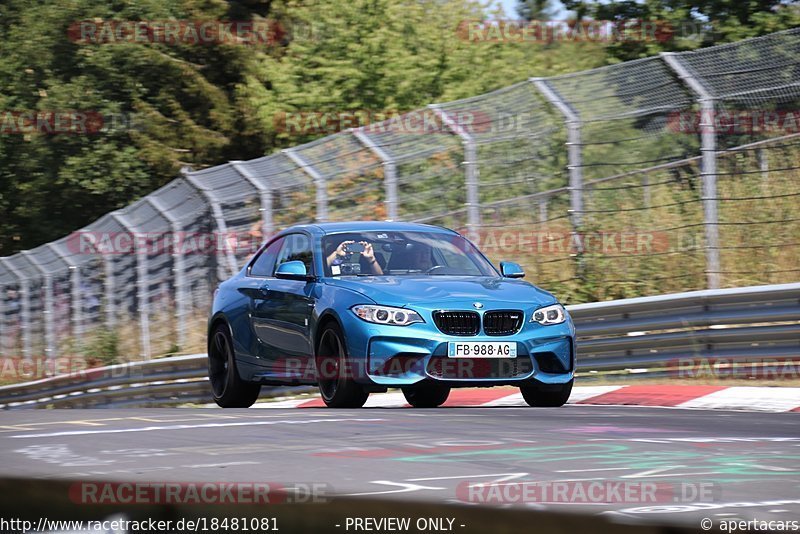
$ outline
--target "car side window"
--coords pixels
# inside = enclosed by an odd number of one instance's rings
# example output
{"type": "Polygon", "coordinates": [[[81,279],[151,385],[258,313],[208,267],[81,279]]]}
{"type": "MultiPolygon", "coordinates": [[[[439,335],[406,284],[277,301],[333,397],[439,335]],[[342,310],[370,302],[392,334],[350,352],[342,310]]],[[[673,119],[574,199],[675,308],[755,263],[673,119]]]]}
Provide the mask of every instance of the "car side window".
{"type": "Polygon", "coordinates": [[[285,241],[285,238],[279,238],[273,242],[261,252],[252,265],[250,269],[249,275],[256,277],[272,277],[276,261],[276,259],[281,248],[285,241]]]}
{"type": "Polygon", "coordinates": [[[283,263],[290,261],[302,261],[305,265],[308,274],[313,274],[313,268],[311,239],[306,234],[293,234],[285,236],[283,246],[280,251],[277,258],[274,269],[275,269],[283,263]]]}
{"type": "Polygon", "coordinates": [[[461,254],[457,254],[443,247],[438,250],[444,261],[444,265],[452,268],[456,268],[465,273],[476,275],[482,274],[476,266],[470,259],[468,256],[461,254]]]}

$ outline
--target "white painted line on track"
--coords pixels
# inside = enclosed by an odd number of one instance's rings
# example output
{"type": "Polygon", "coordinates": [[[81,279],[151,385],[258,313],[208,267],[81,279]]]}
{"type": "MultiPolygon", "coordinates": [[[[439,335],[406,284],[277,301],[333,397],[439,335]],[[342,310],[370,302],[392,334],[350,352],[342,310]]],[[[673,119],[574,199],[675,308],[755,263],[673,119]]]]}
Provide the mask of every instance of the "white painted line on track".
{"type": "Polygon", "coordinates": [[[677,405],[678,408],[699,408],[712,409],[716,408],[731,409],[738,409],[751,411],[786,412],[800,407],[800,388],[793,388],[777,387],[773,388],[763,387],[739,387],[735,386],[720,390],[677,405]]]}
{"type": "Polygon", "coordinates": [[[409,405],[402,392],[390,392],[377,395],[370,395],[364,407],[401,407],[409,405]]]}
{"type": "Polygon", "coordinates": [[[158,431],[181,430],[204,428],[239,427],[246,426],[256,426],[286,424],[290,425],[335,422],[374,422],[385,421],[385,419],[379,418],[327,418],[325,419],[287,420],[253,421],[230,423],[214,423],[171,425],[134,428],[66,431],[45,433],[13,435],[9,438],[39,438],[86,435],[128,433],[158,431]]]}
{"type": "MultiPolygon", "coordinates": [[[[288,399],[280,401],[257,402],[251,408],[294,408],[304,403],[314,400],[313,398],[298,398],[294,399],[288,399]]],[[[209,407],[216,408],[216,405],[209,405],[209,407]]]]}
{"type": "Polygon", "coordinates": [[[615,385],[610,386],[582,386],[573,388],[572,392],[569,399],[569,403],[573,404],[579,402],[624,388],[627,386],[615,385]]]}
{"type": "Polygon", "coordinates": [[[522,397],[521,393],[514,393],[485,403],[481,406],[502,407],[512,407],[525,406],[527,405],[522,397]]]}

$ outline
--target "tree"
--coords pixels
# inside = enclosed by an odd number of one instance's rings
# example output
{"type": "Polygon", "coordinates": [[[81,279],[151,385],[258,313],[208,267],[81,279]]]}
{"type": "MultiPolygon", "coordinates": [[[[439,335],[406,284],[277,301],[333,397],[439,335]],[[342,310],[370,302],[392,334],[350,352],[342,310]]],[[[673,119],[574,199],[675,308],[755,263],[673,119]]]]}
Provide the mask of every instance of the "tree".
{"type": "Polygon", "coordinates": [[[529,21],[535,20],[544,21],[552,19],[555,13],[555,11],[550,0],[518,0],[518,4],[516,8],[518,15],[522,18],[529,21]]]}
{"type": "Polygon", "coordinates": [[[781,0],[744,1],[740,0],[646,0],[642,2],[631,0],[605,2],[597,0],[564,0],[565,8],[575,11],[578,19],[591,18],[597,20],[616,21],[620,23],[635,21],[656,22],[659,29],[655,38],[610,43],[608,52],[613,61],[621,61],[654,55],[663,51],[684,51],[735,41],[800,26],[800,6],[781,0]]]}
{"type": "Polygon", "coordinates": [[[266,134],[265,144],[281,147],[308,141],[320,135],[315,129],[304,136],[282,130],[279,118],[288,112],[401,112],[423,107],[428,104],[473,96],[537,76],[544,76],[595,67],[606,61],[603,47],[592,43],[563,43],[517,42],[487,37],[485,32],[472,40],[459,28],[468,23],[479,23],[487,15],[479,3],[469,0],[442,2],[435,0],[410,1],[378,0],[330,0],[324,3],[287,1],[273,4],[274,14],[289,28],[295,29],[287,46],[277,51],[262,51],[257,56],[257,65],[239,88],[239,96],[254,107],[254,115],[266,134]]]}
{"type": "MultiPolygon", "coordinates": [[[[32,4],[23,0],[11,0],[0,6],[0,44],[4,51],[0,58],[0,108],[7,120],[29,112],[40,113],[78,111],[89,113],[92,132],[67,134],[19,133],[7,129],[0,136],[0,255],[7,255],[55,239],[114,209],[119,208],[174,178],[181,165],[203,167],[229,159],[256,157],[263,153],[262,136],[241,127],[246,111],[233,90],[242,77],[252,52],[240,45],[222,44],[198,45],[125,42],[109,44],[80,44],[68,30],[78,21],[187,20],[229,19],[255,16],[250,12],[233,12],[226,4],[188,0],[176,3],[155,0],[133,3],[110,3],[99,0],[77,0],[67,3],[50,0],[32,4]]],[[[252,7],[263,9],[267,3],[251,2],[252,7]]]]}

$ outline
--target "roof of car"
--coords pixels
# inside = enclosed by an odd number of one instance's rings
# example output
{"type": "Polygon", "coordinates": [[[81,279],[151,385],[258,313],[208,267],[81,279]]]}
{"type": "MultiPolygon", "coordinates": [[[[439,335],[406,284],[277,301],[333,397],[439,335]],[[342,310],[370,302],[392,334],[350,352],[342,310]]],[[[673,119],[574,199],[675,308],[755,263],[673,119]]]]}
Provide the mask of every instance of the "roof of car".
{"type": "Polygon", "coordinates": [[[416,223],[384,221],[353,221],[349,222],[328,222],[294,226],[286,230],[297,229],[304,229],[329,234],[346,232],[369,231],[420,231],[450,233],[456,233],[452,230],[438,226],[416,223]]]}

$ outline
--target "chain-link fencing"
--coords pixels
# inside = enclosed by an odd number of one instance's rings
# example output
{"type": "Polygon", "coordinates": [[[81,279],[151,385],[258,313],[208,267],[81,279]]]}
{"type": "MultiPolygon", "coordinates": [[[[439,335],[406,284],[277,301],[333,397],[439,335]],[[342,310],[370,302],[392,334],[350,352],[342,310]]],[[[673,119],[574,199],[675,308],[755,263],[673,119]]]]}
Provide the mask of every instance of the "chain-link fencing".
{"type": "Polygon", "coordinates": [[[335,220],[405,220],[444,225],[463,231],[494,261],[505,259],[521,262],[531,281],[574,303],[685,290],[795,281],[800,269],[800,28],[692,52],[668,54],[556,77],[530,79],[487,94],[409,112],[250,161],[236,161],[201,170],[184,169],[179,177],[159,190],[53,243],[0,260],[0,356],[32,358],[74,352],[109,363],[182,351],[203,350],[205,318],[215,284],[233,274],[270,235],[291,224],[335,220]]]}

